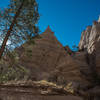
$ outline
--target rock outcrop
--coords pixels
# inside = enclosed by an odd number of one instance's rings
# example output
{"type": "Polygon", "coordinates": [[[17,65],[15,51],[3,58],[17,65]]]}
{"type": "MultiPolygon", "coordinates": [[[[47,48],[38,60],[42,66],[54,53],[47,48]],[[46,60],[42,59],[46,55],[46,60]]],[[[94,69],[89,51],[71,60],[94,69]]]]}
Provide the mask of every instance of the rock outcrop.
{"type": "Polygon", "coordinates": [[[28,45],[30,44],[28,43],[26,43],[21,46],[22,50],[18,49],[16,49],[17,54],[19,57],[19,62],[18,60],[19,65],[23,66],[27,69],[28,69],[30,73],[29,78],[29,79],[36,80],[46,80],[50,81],[55,82],[58,84],[66,84],[71,81],[74,85],[75,83],[78,88],[82,82],[83,83],[85,84],[83,85],[87,85],[88,82],[81,78],[80,68],[81,64],[83,66],[87,66],[89,65],[85,62],[85,58],[84,53],[77,52],[75,55],[68,47],[67,50],[68,48],[67,52],[65,49],[56,38],[50,28],[48,27],[40,36],[40,38],[36,38],[35,40],[35,44],[28,45]],[[84,58],[84,62],[83,60],[84,58]]]}
{"type": "Polygon", "coordinates": [[[81,37],[81,39],[79,45],[79,49],[82,50],[88,48],[89,40],[90,34],[92,27],[93,26],[89,26],[86,28],[87,29],[83,31],[81,37]]]}
{"type": "Polygon", "coordinates": [[[79,49],[82,49],[80,50],[84,49],[89,53],[87,54],[92,55],[92,59],[90,56],[89,58],[91,59],[90,62],[94,62],[96,64],[94,65],[95,67],[96,72],[99,74],[100,77],[100,62],[99,64],[100,60],[99,61],[100,57],[100,22],[98,22],[94,21],[93,25],[90,27],[91,26],[87,27],[87,28],[82,34],[80,43],[79,44],[79,49]]]}
{"type": "Polygon", "coordinates": [[[100,41],[100,22],[97,22],[95,20],[92,26],[88,26],[86,30],[82,32],[81,41],[80,39],[79,48],[79,49],[83,50],[81,49],[86,49],[88,53],[91,53],[95,51],[96,50],[98,50],[97,46],[98,48],[99,45],[98,44],[100,41]]]}
{"type": "MultiPolygon", "coordinates": [[[[62,45],[56,38],[49,26],[41,35],[34,38],[34,42],[33,40],[27,42],[14,50],[14,58],[10,56],[11,57],[6,56],[3,58],[7,60],[6,61],[5,66],[11,66],[15,69],[20,67],[21,68],[27,71],[27,76],[25,73],[17,80],[24,80],[26,78],[25,80],[27,81],[31,80],[34,81],[46,80],[49,82],[55,83],[56,85],[60,85],[64,87],[70,83],[72,83],[72,86],[73,90],[77,92],[77,94],[80,94],[84,92],[87,93],[85,100],[89,97],[89,98],[94,98],[98,96],[92,91],[100,84],[100,77],[99,79],[100,73],[100,60],[99,62],[100,57],[99,52],[100,54],[100,44],[99,46],[100,40],[100,22],[95,22],[94,21],[93,26],[88,26],[86,30],[83,32],[82,33],[81,39],[79,45],[79,51],[73,52],[68,46],[64,47],[62,45]],[[13,64],[12,62],[13,59],[13,64]],[[92,97],[91,96],[92,93],[92,97]]],[[[5,74],[7,70],[3,69],[1,71],[2,71],[4,70],[5,74]]],[[[0,65],[4,66],[4,63],[0,65]]],[[[15,77],[13,77],[13,79],[15,78],[15,80],[17,76],[15,77]]],[[[17,71],[15,72],[18,72],[18,68],[17,71]]],[[[97,91],[98,92],[97,94],[99,94],[99,92],[97,91]]],[[[74,99],[75,98],[71,99],[74,100],[74,99]]],[[[10,80],[12,79],[11,77],[10,80]]],[[[5,99],[8,100],[10,99],[5,99]]],[[[21,100],[23,99],[18,99],[21,100]]],[[[50,99],[45,99],[48,100],[50,99]]]]}
{"type": "MultiPolygon", "coordinates": [[[[90,81],[94,84],[94,89],[95,87],[95,86],[99,86],[100,84],[100,22],[99,19],[97,23],[97,21],[94,21],[93,25],[88,27],[87,28],[83,33],[82,31],[81,41],[80,39],[79,47],[80,51],[84,52],[83,51],[87,52],[87,56],[88,66],[86,71],[84,72],[86,72],[88,77],[89,77],[91,78],[87,81],[90,81]],[[88,72],[89,70],[89,74],[88,72]]],[[[100,90],[99,88],[97,89],[96,87],[95,91],[94,95],[95,94],[98,94],[95,92],[99,91],[100,90]]],[[[93,89],[91,90],[90,88],[91,94],[94,90],[93,89]]],[[[100,99],[100,97],[98,97],[99,99],[95,99],[98,100],[100,99]]]]}

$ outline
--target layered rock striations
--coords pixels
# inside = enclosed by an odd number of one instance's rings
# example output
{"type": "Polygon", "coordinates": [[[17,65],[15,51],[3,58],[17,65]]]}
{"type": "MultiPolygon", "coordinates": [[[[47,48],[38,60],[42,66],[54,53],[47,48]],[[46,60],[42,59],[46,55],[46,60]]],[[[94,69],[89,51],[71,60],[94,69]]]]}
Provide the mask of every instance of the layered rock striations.
{"type": "Polygon", "coordinates": [[[89,40],[90,34],[92,27],[93,26],[89,26],[86,28],[87,29],[83,31],[81,35],[81,39],[79,45],[79,49],[82,49],[80,50],[87,48],[88,48],[89,40]]]}
{"type": "MultiPolygon", "coordinates": [[[[18,80],[24,80],[24,78],[26,78],[25,80],[30,80],[34,81],[47,80],[47,81],[55,83],[62,86],[65,86],[70,83],[73,84],[72,88],[75,89],[79,88],[81,84],[85,85],[81,87],[83,87],[87,85],[88,81],[85,80],[81,78],[81,74],[79,68],[80,70],[80,61],[82,64],[82,60],[78,61],[78,59],[69,48],[70,47],[65,48],[68,50],[65,50],[65,49],[61,44],[56,38],[54,34],[51,30],[49,26],[40,36],[35,38],[34,41],[29,41],[19,47],[15,49],[15,60],[13,60],[13,64],[9,63],[10,61],[11,63],[12,59],[8,57],[9,58],[5,57],[7,64],[5,65],[10,66],[14,67],[12,68],[22,67],[23,69],[23,66],[28,73],[25,76],[22,72],[21,74],[23,74],[18,80]]],[[[17,73],[17,76],[16,76],[9,80],[11,80],[16,79],[19,75],[17,73]]],[[[73,98],[73,100],[77,97],[70,97],[70,99],[73,98]]],[[[0,92],[3,94],[1,95],[5,95],[5,93],[3,93],[2,92],[4,91],[0,92]]],[[[11,94],[8,94],[7,97],[11,96],[11,94]]],[[[86,64],[84,65],[84,64],[82,65],[87,66],[86,64]]],[[[78,55],[79,57],[80,59],[80,55],[78,55]]],[[[22,100],[21,97],[20,100],[22,100]]],[[[14,98],[13,96],[12,98],[14,98]]],[[[9,100],[8,98],[7,100],[9,100]]],[[[30,98],[29,100],[31,100],[30,98]]],[[[83,58],[84,60],[84,57],[83,58]]],[[[18,70],[17,71],[18,73],[18,70]]]]}
{"type": "MultiPolygon", "coordinates": [[[[29,70],[29,79],[36,80],[46,80],[50,81],[55,82],[58,84],[66,84],[66,83],[71,81],[74,82],[74,80],[80,82],[78,83],[82,83],[81,75],[80,72],[79,67],[80,69],[80,63],[84,62],[81,59],[79,62],[77,57],[75,61],[75,58],[71,56],[74,56],[73,52],[70,49],[70,52],[68,48],[67,52],[64,47],[61,44],[56,38],[54,34],[51,30],[49,26],[40,36],[40,37],[35,39],[35,44],[31,44],[27,43],[23,44],[21,47],[16,49],[17,54],[19,59],[18,62],[19,65],[23,66],[27,69],[29,70]]],[[[87,66],[86,64],[84,65],[83,63],[83,66],[87,66]]]]}
{"type": "Polygon", "coordinates": [[[99,61],[100,57],[100,22],[97,22],[95,21],[92,26],[87,28],[82,34],[81,39],[79,45],[79,49],[85,49],[88,53],[90,55],[89,59],[90,57],[90,61],[91,63],[94,62],[95,69],[99,76],[100,74],[100,62],[99,64],[100,60],[99,61]]]}
{"type": "Polygon", "coordinates": [[[95,51],[96,50],[97,50],[98,43],[100,42],[100,22],[97,22],[95,20],[92,26],[88,26],[85,31],[82,32],[81,39],[79,45],[79,49],[82,49],[80,50],[85,49],[89,52],[87,53],[91,53],[95,51]]]}
{"type": "MultiPolygon", "coordinates": [[[[52,82],[58,85],[61,85],[65,87],[67,84],[71,83],[72,88],[75,92],[77,94],[86,93],[85,97],[86,95],[88,98],[87,94],[93,92],[91,93],[96,95],[94,96],[93,94],[92,96],[94,99],[97,94],[95,94],[93,90],[98,86],[99,86],[100,80],[100,60],[99,62],[100,57],[99,52],[100,54],[100,22],[94,22],[92,26],[88,26],[86,30],[82,32],[81,39],[79,45],[79,51],[75,52],[71,51],[71,50],[68,46],[64,47],[62,45],[56,38],[49,26],[48,27],[40,36],[38,36],[33,40],[27,42],[14,50],[15,53],[16,51],[16,56],[13,64],[9,63],[10,62],[12,61],[10,57],[8,61],[6,56],[6,66],[11,66],[11,65],[15,68],[21,66],[28,70],[28,74],[26,78],[27,82],[29,80],[35,81],[46,80],[49,82],[52,82]]],[[[26,76],[22,75],[23,77],[20,77],[20,80],[25,79],[23,78],[26,76]]],[[[99,89],[98,87],[97,91],[99,89]]],[[[89,99],[91,97],[90,95],[89,99]]]]}

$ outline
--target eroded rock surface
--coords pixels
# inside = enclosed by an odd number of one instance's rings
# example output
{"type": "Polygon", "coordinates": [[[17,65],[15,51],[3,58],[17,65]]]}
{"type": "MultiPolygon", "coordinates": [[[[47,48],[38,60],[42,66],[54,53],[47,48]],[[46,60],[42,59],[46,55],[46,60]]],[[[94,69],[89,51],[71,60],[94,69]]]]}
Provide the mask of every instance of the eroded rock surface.
{"type": "MultiPolygon", "coordinates": [[[[99,79],[100,65],[100,60],[99,62],[100,57],[99,52],[100,54],[100,44],[99,46],[100,38],[100,23],[98,22],[94,22],[93,26],[88,26],[86,30],[83,32],[82,33],[81,39],[79,45],[79,51],[75,52],[71,51],[69,47],[68,46],[64,48],[61,44],[56,38],[54,34],[49,27],[38,37],[34,39],[34,43],[33,41],[29,41],[24,44],[21,46],[15,49],[15,51],[14,51],[16,55],[14,59],[13,60],[13,64],[12,61],[11,63],[12,59],[6,56],[5,58],[6,60],[5,66],[13,66],[15,69],[20,67],[22,68],[24,67],[27,72],[27,74],[21,72],[21,73],[16,75],[13,79],[15,78],[16,80],[17,76],[17,75],[21,75],[18,80],[23,80],[25,79],[27,81],[31,80],[34,81],[47,80],[48,82],[52,82],[58,85],[60,85],[64,87],[70,83],[72,83],[73,90],[77,91],[77,94],[80,94],[84,92],[91,97],[91,95],[90,95],[97,85],[99,85],[100,81],[99,79]]],[[[35,96],[31,94],[24,94],[26,93],[20,94],[15,94],[11,96],[9,96],[13,93],[11,91],[11,94],[7,93],[6,92],[1,90],[0,96],[3,97],[4,100],[12,100],[10,99],[16,100],[16,95],[19,96],[19,100],[38,100],[38,98],[34,98],[35,96]],[[5,95],[7,96],[5,97],[2,96],[5,95]]],[[[52,97],[51,96],[52,100],[55,98],[58,100],[65,100],[66,96],[60,97],[62,96],[57,96],[59,97],[52,97]]],[[[41,99],[39,96],[39,100],[49,100],[50,98],[42,96],[41,99]]],[[[69,100],[73,100],[75,99],[72,96],[67,98],[69,98],[69,100]]],[[[4,65],[4,63],[0,65],[0,67],[4,65]]],[[[6,70],[3,71],[6,73],[6,70]]],[[[100,93],[97,90],[98,94],[100,93]]],[[[30,91],[29,87],[28,90],[29,91],[30,91]]],[[[3,70],[2,68],[1,72],[3,70]]],[[[11,77],[10,80],[12,79],[11,77]]]]}
{"type": "Polygon", "coordinates": [[[88,58],[89,58],[91,63],[93,63],[91,64],[96,67],[94,68],[95,70],[98,74],[99,76],[100,74],[100,62],[99,64],[100,60],[100,22],[98,22],[94,21],[93,25],[90,27],[91,26],[87,27],[87,28],[82,34],[81,39],[79,45],[79,49],[82,49],[80,50],[85,49],[86,50],[89,56],[88,58]],[[92,64],[95,63],[94,65],[92,64]]]}

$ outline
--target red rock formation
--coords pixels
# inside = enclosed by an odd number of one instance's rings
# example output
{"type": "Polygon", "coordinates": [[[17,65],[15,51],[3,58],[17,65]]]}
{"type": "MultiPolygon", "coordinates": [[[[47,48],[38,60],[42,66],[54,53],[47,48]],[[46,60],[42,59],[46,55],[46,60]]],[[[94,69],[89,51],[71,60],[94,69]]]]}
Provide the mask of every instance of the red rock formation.
{"type": "MultiPolygon", "coordinates": [[[[98,76],[100,72],[100,65],[99,61],[100,57],[99,52],[100,54],[100,44],[99,46],[100,40],[100,23],[97,22],[96,24],[93,24],[93,26],[88,26],[86,30],[83,32],[82,33],[81,39],[79,45],[79,49],[83,49],[83,51],[78,51],[72,55],[70,55],[66,52],[64,48],[61,44],[56,38],[49,26],[48,27],[40,36],[39,38],[34,38],[35,44],[31,43],[31,44],[28,42],[24,44],[20,47],[15,50],[17,54],[17,63],[13,66],[17,66],[19,65],[25,67],[29,72],[27,79],[36,80],[45,80],[53,82],[57,84],[65,86],[66,84],[71,83],[74,90],[78,92],[81,90],[87,93],[86,91],[93,90],[90,88],[94,88],[94,87],[99,84],[99,80],[98,76]]],[[[72,53],[72,51],[67,47],[68,52],[72,53]]]]}

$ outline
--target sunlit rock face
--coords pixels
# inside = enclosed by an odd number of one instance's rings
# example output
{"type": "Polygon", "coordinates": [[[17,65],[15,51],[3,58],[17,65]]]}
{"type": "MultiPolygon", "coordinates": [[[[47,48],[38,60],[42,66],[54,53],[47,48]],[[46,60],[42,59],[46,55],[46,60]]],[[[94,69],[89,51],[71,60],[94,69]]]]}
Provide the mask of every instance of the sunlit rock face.
{"type": "Polygon", "coordinates": [[[95,69],[99,76],[100,74],[100,22],[98,21],[99,22],[94,21],[93,25],[90,27],[91,26],[87,27],[87,28],[82,34],[81,39],[79,45],[79,49],[84,49],[89,53],[87,54],[94,55],[94,57],[95,59],[90,62],[94,62],[95,64],[95,69]]]}
{"type": "Polygon", "coordinates": [[[79,49],[83,49],[88,48],[89,40],[90,35],[92,27],[90,26],[88,26],[87,29],[82,32],[81,39],[79,45],[79,49]]]}
{"type": "Polygon", "coordinates": [[[97,22],[95,20],[92,26],[88,26],[86,30],[82,32],[81,39],[79,45],[79,49],[85,49],[89,52],[87,53],[91,53],[95,51],[97,47],[98,42],[100,42],[100,22],[97,22]]]}

